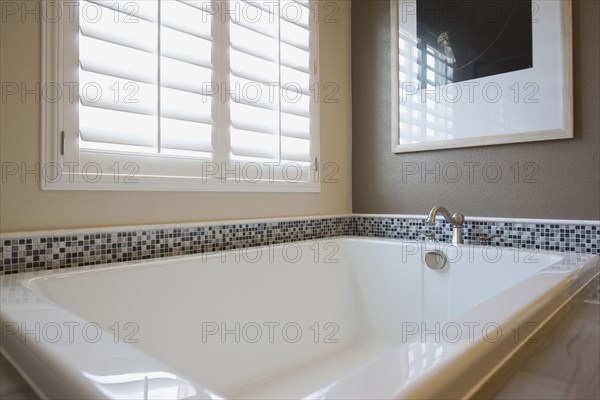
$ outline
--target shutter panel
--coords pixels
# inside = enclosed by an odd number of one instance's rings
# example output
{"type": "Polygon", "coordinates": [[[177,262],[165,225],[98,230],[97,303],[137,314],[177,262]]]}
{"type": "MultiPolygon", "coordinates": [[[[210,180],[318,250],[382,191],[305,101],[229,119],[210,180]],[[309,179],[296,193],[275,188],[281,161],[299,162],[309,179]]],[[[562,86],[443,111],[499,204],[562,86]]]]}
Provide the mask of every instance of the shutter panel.
{"type": "Polygon", "coordinates": [[[131,18],[119,2],[94,2],[80,1],[79,34],[80,142],[80,147],[84,149],[122,151],[150,152],[156,151],[158,144],[157,112],[158,104],[157,78],[158,74],[156,62],[158,3],[150,1],[144,3],[144,19],[138,17],[133,24],[131,18]]]}
{"type": "Polygon", "coordinates": [[[311,123],[311,100],[310,87],[312,73],[310,51],[310,11],[306,3],[292,0],[281,0],[282,17],[280,29],[281,41],[281,86],[282,90],[281,113],[281,157],[283,162],[295,162],[306,164],[311,162],[311,123]]]}
{"type": "Polygon", "coordinates": [[[212,151],[212,116],[213,98],[205,91],[212,79],[212,15],[198,6],[202,2],[164,1],[146,0],[142,1],[80,1],[79,70],[80,96],[80,149],[122,152],[135,152],[208,157],[212,151]]]}
{"type": "Polygon", "coordinates": [[[203,92],[212,79],[212,16],[200,7],[204,2],[161,1],[161,58],[160,62],[161,82],[161,149],[163,153],[174,154],[187,154],[198,151],[198,155],[209,156],[213,149],[211,143],[213,121],[212,116],[212,98],[203,92]]]}
{"type": "Polygon", "coordinates": [[[278,17],[267,11],[265,2],[247,2],[239,0],[232,0],[229,6],[233,12],[229,19],[230,53],[230,67],[229,86],[231,91],[229,108],[230,112],[230,132],[231,158],[235,160],[264,161],[279,161],[279,68],[278,17]]]}
{"type": "Polygon", "coordinates": [[[210,158],[218,161],[295,162],[307,167],[311,161],[314,99],[310,88],[313,82],[311,15],[308,0],[280,0],[277,4],[272,1],[234,0],[219,2],[188,0],[148,0],[131,2],[127,0],[81,0],[79,24],[79,81],[80,85],[79,122],[79,148],[88,151],[210,158]],[[222,102],[224,86],[219,86],[219,94],[214,94],[214,80],[227,80],[228,97],[222,102]],[[213,143],[215,137],[221,137],[219,148],[215,149],[213,143]],[[222,10],[215,14],[214,4],[233,12],[222,10]],[[228,65],[216,65],[214,57],[219,61],[228,65]],[[221,20],[224,15],[228,18],[225,26],[221,20]],[[217,119],[223,123],[215,127],[217,119]]]}
{"type": "Polygon", "coordinates": [[[235,11],[229,20],[230,45],[230,65],[229,88],[234,93],[230,97],[230,136],[232,160],[295,162],[309,163],[311,159],[311,101],[310,85],[312,76],[310,50],[310,11],[307,4],[291,0],[281,0],[276,7],[271,1],[257,1],[233,0],[230,8],[235,11]]]}

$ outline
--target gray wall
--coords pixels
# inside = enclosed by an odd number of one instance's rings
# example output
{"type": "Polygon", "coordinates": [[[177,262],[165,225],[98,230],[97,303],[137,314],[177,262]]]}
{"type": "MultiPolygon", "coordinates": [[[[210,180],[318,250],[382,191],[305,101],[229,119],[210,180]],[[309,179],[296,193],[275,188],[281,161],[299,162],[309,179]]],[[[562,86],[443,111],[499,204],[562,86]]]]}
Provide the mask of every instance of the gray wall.
{"type": "Polygon", "coordinates": [[[596,0],[573,0],[575,139],[400,154],[391,154],[390,95],[391,75],[389,2],[380,0],[352,0],[353,151],[353,213],[370,213],[425,214],[435,205],[444,205],[452,212],[461,212],[467,216],[580,219],[600,220],[600,61],[600,2],[596,0]],[[463,176],[458,182],[452,182],[453,176],[441,174],[437,183],[435,175],[407,175],[408,168],[435,169],[438,162],[442,172],[445,165],[454,162],[462,166],[463,176]],[[491,168],[485,177],[482,168],[487,163],[497,163],[503,175],[495,183],[491,168]],[[532,182],[523,182],[527,162],[537,166],[532,182]],[[479,163],[471,182],[465,162],[479,163]],[[517,164],[522,173],[517,181],[511,168],[517,164]]]}

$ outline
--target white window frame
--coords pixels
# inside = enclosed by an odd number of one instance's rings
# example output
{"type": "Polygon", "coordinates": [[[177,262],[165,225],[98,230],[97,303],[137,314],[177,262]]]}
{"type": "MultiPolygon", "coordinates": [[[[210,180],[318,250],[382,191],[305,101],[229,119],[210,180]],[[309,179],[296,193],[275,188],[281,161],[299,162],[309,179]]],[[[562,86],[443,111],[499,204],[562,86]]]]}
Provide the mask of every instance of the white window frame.
{"type": "MultiPolygon", "coordinates": [[[[78,89],[72,86],[78,80],[77,73],[65,71],[65,66],[78,62],[78,44],[67,45],[65,38],[73,37],[73,32],[68,30],[79,29],[77,11],[73,20],[67,22],[65,10],[75,7],[77,0],[41,0],[44,10],[61,10],[63,18],[42,17],[42,36],[41,57],[42,61],[41,84],[45,95],[41,104],[41,189],[47,191],[75,190],[80,191],[197,191],[230,192],[320,192],[320,99],[311,97],[311,168],[303,168],[302,181],[295,178],[281,179],[282,166],[274,171],[271,165],[263,169],[263,177],[260,181],[242,176],[235,177],[230,173],[221,175],[214,173],[194,177],[170,175],[168,171],[162,175],[136,175],[134,166],[126,164],[134,160],[154,164],[170,160],[176,160],[177,168],[186,168],[186,163],[195,168],[200,161],[177,157],[108,153],[97,156],[100,163],[80,162],[79,139],[79,124],[77,118],[66,118],[65,115],[77,115],[70,107],[78,107],[79,99],[78,89]],[[119,167],[105,168],[115,163],[119,167]]],[[[313,69],[313,83],[319,85],[318,57],[319,53],[318,15],[311,15],[311,62],[313,69]]],[[[311,8],[311,14],[318,10],[318,0],[309,0],[315,4],[311,8]]],[[[223,170],[232,166],[222,161],[223,170]]],[[[292,170],[297,170],[294,165],[287,165],[292,170]]],[[[223,137],[217,139],[222,142],[223,137]]]]}

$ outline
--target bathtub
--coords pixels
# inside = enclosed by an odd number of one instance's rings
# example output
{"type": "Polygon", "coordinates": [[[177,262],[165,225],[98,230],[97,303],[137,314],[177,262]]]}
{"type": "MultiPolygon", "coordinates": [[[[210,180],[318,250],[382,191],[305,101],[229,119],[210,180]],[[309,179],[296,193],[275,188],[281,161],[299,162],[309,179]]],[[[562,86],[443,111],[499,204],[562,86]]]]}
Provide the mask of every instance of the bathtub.
{"type": "Polygon", "coordinates": [[[178,399],[191,398],[313,399],[469,397],[542,325],[599,273],[600,256],[500,248],[359,238],[333,238],[150,261],[6,275],[0,278],[2,287],[0,317],[2,324],[1,350],[42,398],[178,399]],[[425,253],[438,249],[448,256],[449,265],[441,271],[430,270],[423,262],[425,253]]]}

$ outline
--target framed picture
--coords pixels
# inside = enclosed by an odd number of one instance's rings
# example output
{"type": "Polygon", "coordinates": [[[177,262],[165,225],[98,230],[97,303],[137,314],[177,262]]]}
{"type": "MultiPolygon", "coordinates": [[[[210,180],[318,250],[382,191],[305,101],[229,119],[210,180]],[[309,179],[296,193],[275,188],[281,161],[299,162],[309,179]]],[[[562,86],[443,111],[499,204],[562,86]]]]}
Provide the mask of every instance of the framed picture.
{"type": "Polygon", "coordinates": [[[571,0],[391,0],[392,52],[392,152],[397,153],[569,138],[573,138],[572,39],[571,0]]]}

